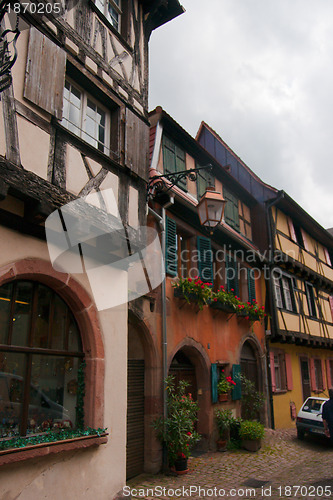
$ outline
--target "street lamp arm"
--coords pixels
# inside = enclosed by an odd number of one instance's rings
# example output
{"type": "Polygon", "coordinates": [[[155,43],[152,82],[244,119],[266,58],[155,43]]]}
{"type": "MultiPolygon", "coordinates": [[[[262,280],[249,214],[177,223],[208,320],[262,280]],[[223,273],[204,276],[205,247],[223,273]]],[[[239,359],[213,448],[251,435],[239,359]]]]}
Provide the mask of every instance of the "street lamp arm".
{"type": "Polygon", "coordinates": [[[165,174],[155,175],[149,179],[147,186],[147,190],[146,201],[148,202],[157,193],[162,192],[167,192],[173,188],[180,180],[187,178],[192,181],[196,181],[199,171],[202,170],[208,171],[212,170],[212,165],[208,163],[208,165],[177,172],[173,173],[165,174]]]}

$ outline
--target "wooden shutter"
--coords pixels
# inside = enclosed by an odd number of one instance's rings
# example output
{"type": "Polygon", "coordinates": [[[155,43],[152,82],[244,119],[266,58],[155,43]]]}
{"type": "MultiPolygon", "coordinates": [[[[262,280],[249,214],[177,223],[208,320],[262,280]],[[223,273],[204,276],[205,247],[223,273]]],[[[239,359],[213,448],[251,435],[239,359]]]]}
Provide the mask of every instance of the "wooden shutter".
{"type": "Polygon", "coordinates": [[[241,399],[242,395],[241,386],[240,373],[241,375],[241,368],[239,364],[234,364],[232,367],[232,373],[231,371],[232,378],[236,384],[236,386],[233,386],[232,393],[232,400],[237,400],[241,399]]]}
{"type": "Polygon", "coordinates": [[[240,227],[239,221],[238,204],[238,199],[227,189],[223,186],[223,194],[224,198],[227,202],[225,206],[224,217],[225,221],[232,227],[238,231],[240,227]]]}
{"type": "Polygon", "coordinates": [[[163,136],[163,169],[164,173],[168,174],[169,173],[175,173],[176,171],[176,160],[175,145],[169,138],[164,135],[163,136]]]}
{"type": "Polygon", "coordinates": [[[211,243],[210,239],[204,237],[198,236],[197,239],[198,258],[199,256],[198,267],[199,275],[202,281],[212,283],[213,281],[213,261],[212,256],[211,243]]]}
{"type": "Polygon", "coordinates": [[[332,265],[329,252],[328,252],[327,248],[324,247],[324,252],[327,265],[331,266],[332,268],[332,265]]]}
{"type": "Polygon", "coordinates": [[[329,296],[329,302],[331,310],[332,318],[333,321],[333,296],[329,296]]]}
{"type": "Polygon", "coordinates": [[[301,232],[304,244],[304,249],[308,251],[309,251],[309,245],[307,237],[307,235],[301,227],[301,232]]]}
{"type": "Polygon", "coordinates": [[[60,120],[62,118],[63,100],[63,95],[65,79],[66,55],[65,51],[58,46],[34,27],[30,27],[30,31],[25,78],[24,97],[60,120]]]}
{"type": "Polygon", "coordinates": [[[326,389],[326,385],[325,368],[325,360],[323,359],[321,359],[321,363],[322,379],[322,389],[324,390],[326,389]]]}
{"type": "Polygon", "coordinates": [[[227,255],[226,258],[226,270],[227,286],[227,290],[229,291],[234,290],[234,293],[237,297],[239,294],[238,269],[237,261],[234,260],[227,255]]]}
{"type": "Polygon", "coordinates": [[[125,165],[140,177],[145,180],[148,180],[148,165],[149,143],[149,126],[140,118],[126,107],[126,125],[125,148],[125,165]]]}
{"type": "Polygon", "coordinates": [[[176,225],[175,221],[167,217],[166,220],[166,247],[165,251],[166,269],[166,273],[172,276],[177,276],[178,272],[177,271],[177,238],[176,225]]]}
{"type": "Polygon", "coordinates": [[[218,401],[218,392],[217,388],[218,378],[218,372],[217,365],[216,363],[212,363],[211,366],[211,387],[212,403],[217,403],[218,401]]]}
{"type": "Polygon", "coordinates": [[[314,359],[312,358],[310,358],[310,374],[311,386],[311,390],[314,391],[318,389],[316,383],[315,368],[314,359]]]}
{"type": "Polygon", "coordinates": [[[286,374],[287,390],[293,390],[293,380],[292,369],[291,356],[289,353],[285,353],[285,358],[286,374]]]}
{"type": "Polygon", "coordinates": [[[293,223],[290,217],[287,217],[288,224],[290,236],[292,240],[293,241],[297,243],[297,239],[293,223]]]}
{"type": "MultiPolygon", "coordinates": [[[[176,172],[180,172],[186,170],[186,166],[185,157],[186,159],[185,151],[176,145],[175,147],[176,161],[176,172]]],[[[187,181],[186,177],[181,179],[180,179],[177,184],[180,187],[184,190],[187,190],[187,181]]]]}
{"type": "Polygon", "coordinates": [[[331,370],[330,361],[331,361],[330,359],[326,359],[326,369],[327,381],[327,385],[328,389],[332,387],[331,370]]]}
{"type": "Polygon", "coordinates": [[[276,392],[276,382],[275,375],[274,358],[274,352],[271,351],[270,354],[270,361],[271,379],[272,391],[273,393],[276,392]]]}
{"type": "Polygon", "coordinates": [[[253,300],[256,300],[255,280],[252,276],[253,275],[253,271],[249,269],[247,271],[248,288],[248,292],[249,302],[253,303],[253,300]]]}

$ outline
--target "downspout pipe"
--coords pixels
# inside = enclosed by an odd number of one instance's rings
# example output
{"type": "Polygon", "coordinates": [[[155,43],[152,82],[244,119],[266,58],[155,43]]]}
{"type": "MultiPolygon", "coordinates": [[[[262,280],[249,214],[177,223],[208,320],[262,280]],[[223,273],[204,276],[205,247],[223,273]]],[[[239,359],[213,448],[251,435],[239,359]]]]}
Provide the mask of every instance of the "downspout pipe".
{"type": "MultiPolygon", "coordinates": [[[[167,347],[168,343],[166,314],[166,279],[164,276],[161,286],[161,300],[162,322],[162,362],[163,384],[163,416],[165,420],[167,417],[167,401],[166,380],[168,373],[167,347]]],[[[166,237],[166,205],[162,207],[162,216],[152,209],[153,208],[148,207],[148,213],[154,216],[159,224],[161,233],[162,259],[162,277],[165,273],[165,259],[166,237]]],[[[167,449],[163,444],[163,470],[167,470],[168,464],[167,449]]],[[[170,206],[173,202],[173,197],[167,205],[170,206]]]]}
{"type": "MultiPolygon", "coordinates": [[[[277,331],[277,324],[278,326],[277,317],[275,303],[273,296],[272,271],[274,267],[273,249],[272,220],[271,210],[273,206],[277,204],[280,200],[284,198],[284,191],[279,191],[278,196],[274,199],[265,203],[266,207],[266,214],[267,226],[269,245],[269,277],[268,275],[269,298],[270,310],[272,315],[271,324],[271,328],[275,331],[277,331]]],[[[271,426],[272,429],[275,429],[274,410],[273,400],[272,385],[271,373],[270,364],[270,355],[269,340],[266,336],[267,369],[267,373],[269,385],[269,398],[270,404],[271,426]]]]}

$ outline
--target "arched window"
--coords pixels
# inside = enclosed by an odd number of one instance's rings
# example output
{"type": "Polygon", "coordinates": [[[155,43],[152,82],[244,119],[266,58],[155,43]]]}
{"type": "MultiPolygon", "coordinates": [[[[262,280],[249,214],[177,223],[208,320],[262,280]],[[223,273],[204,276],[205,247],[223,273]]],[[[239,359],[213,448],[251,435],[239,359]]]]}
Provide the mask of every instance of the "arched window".
{"type": "Polygon", "coordinates": [[[74,427],[76,419],[77,389],[78,369],[83,356],[79,331],[74,317],[66,303],[50,288],[38,282],[22,280],[1,285],[0,290],[0,437],[6,437],[39,433],[49,429],[74,427]]]}

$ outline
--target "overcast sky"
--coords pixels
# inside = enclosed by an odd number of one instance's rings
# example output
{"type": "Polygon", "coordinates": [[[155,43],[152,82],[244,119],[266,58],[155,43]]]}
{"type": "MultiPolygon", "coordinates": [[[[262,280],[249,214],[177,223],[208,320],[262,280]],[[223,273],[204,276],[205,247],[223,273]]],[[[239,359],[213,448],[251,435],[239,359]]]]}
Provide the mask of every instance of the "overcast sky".
{"type": "Polygon", "coordinates": [[[325,228],[333,227],[332,165],[333,131],[333,0],[205,0],[181,0],[187,12],[153,32],[150,42],[150,110],[160,105],[194,138],[202,120],[208,123],[249,167],[267,183],[286,191],[325,228]]]}

